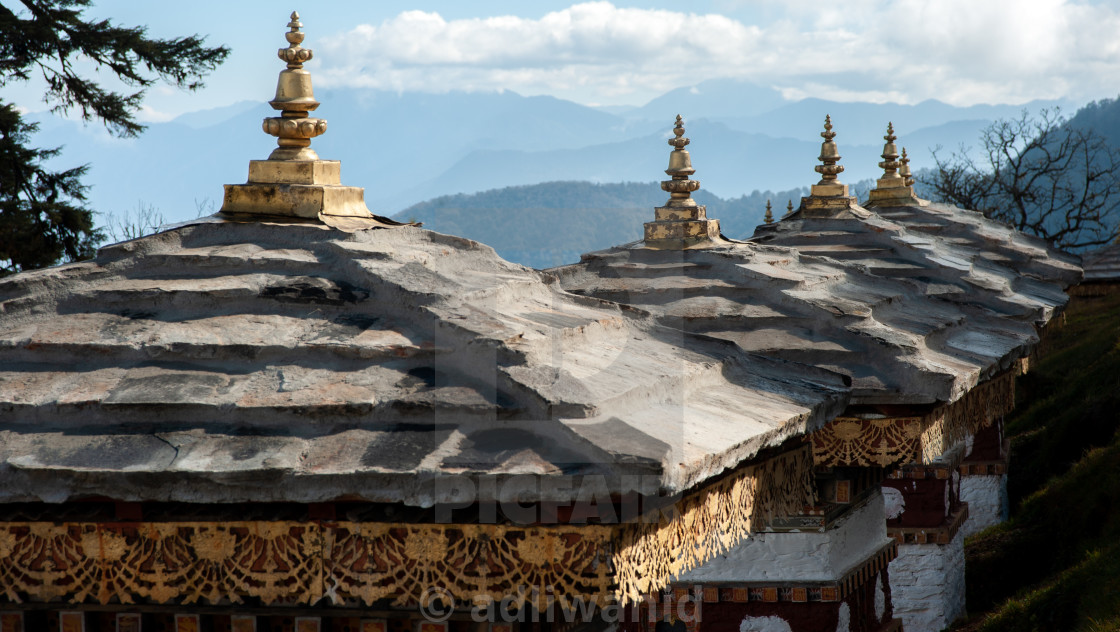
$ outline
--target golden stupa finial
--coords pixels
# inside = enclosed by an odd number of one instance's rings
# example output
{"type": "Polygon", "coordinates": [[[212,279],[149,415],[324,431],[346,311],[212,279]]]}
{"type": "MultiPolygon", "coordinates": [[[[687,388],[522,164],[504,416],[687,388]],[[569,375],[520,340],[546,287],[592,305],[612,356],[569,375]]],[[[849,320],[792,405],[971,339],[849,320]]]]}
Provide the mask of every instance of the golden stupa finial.
{"type": "Polygon", "coordinates": [[[768,225],[774,222],[771,205],[771,201],[768,199],[766,203],[764,218],[764,223],[768,225]]]}
{"type": "Polygon", "coordinates": [[[302,65],[312,58],[312,50],[301,47],[305,36],[299,14],[292,11],[285,36],[289,46],[277,50],[278,57],[287,64],[279,74],[275,95],[269,103],[273,109],[280,111],[280,116],[265,118],[262,125],[265,132],[278,138],[278,146],[266,160],[249,160],[249,180],[243,184],[226,184],[221,212],[243,216],[285,216],[330,223],[359,221],[364,226],[386,227],[395,225],[374,216],[364,202],[364,189],[341,184],[341,162],[334,160],[322,160],[310,147],[311,139],[326,132],[326,120],[310,117],[309,113],[321,105],[314,98],[310,74],[302,65]]]}
{"type": "Polygon", "coordinates": [[[285,39],[289,42],[289,46],[278,50],[278,57],[287,63],[290,69],[301,69],[303,63],[310,60],[313,55],[313,51],[300,47],[306,35],[299,30],[303,27],[298,12],[292,11],[288,25],[290,30],[285,35],[285,39]]]}
{"type": "Polygon", "coordinates": [[[918,198],[913,189],[914,182],[909,165],[910,160],[904,147],[899,160],[894,140],[893,129],[889,124],[888,129],[888,135],[884,137],[887,142],[884,148],[883,155],[884,161],[878,164],[886,170],[884,174],[877,182],[877,186],[868,193],[868,198],[864,206],[869,208],[882,207],[927,206],[930,202],[918,198]]]}
{"type": "Polygon", "coordinates": [[[670,155],[668,168],[664,171],[673,180],[661,182],[661,188],[671,195],[668,205],[685,206],[695,206],[695,201],[691,199],[691,192],[699,189],[699,182],[688,178],[696,172],[692,166],[689,152],[684,148],[690,143],[690,139],[684,136],[685,130],[682,117],[678,113],[673,131],[674,137],[668,140],[668,144],[674,148],[670,155]]]}
{"type": "Polygon", "coordinates": [[[825,140],[822,144],[821,153],[818,158],[823,164],[815,166],[814,170],[823,176],[819,184],[823,185],[832,184],[837,184],[837,175],[844,171],[844,167],[837,164],[841,157],[834,139],[837,134],[832,131],[832,125],[830,115],[826,115],[824,127],[825,131],[820,134],[825,140]]]}
{"type": "Polygon", "coordinates": [[[880,182],[880,186],[884,185],[886,181],[897,180],[901,181],[902,177],[897,172],[901,164],[898,160],[899,155],[897,146],[894,141],[898,139],[894,134],[893,123],[889,122],[888,125],[887,135],[883,137],[886,142],[881,156],[884,160],[879,162],[878,166],[884,169],[884,174],[880,182]]]}
{"type": "Polygon", "coordinates": [[[685,130],[682,117],[678,113],[673,131],[674,137],[668,140],[668,145],[675,147],[671,153],[669,167],[665,172],[676,179],[685,179],[696,171],[691,165],[689,152],[683,148],[690,143],[690,139],[684,136],[685,130]]]}
{"type": "Polygon", "coordinates": [[[672,178],[661,182],[661,189],[671,194],[664,206],[655,208],[655,220],[644,224],[644,241],[648,247],[662,249],[683,249],[710,246],[723,241],[720,236],[718,220],[707,219],[705,207],[696,203],[690,194],[700,188],[700,183],[689,178],[695,173],[689,153],[685,148],[691,140],[684,136],[685,130],[682,116],[677,114],[673,131],[674,137],[668,140],[668,144],[674,148],[670,154],[668,167],[664,172],[672,178]]]}
{"type": "Polygon", "coordinates": [[[899,174],[904,180],[904,186],[913,186],[915,182],[909,166],[910,160],[907,155],[906,147],[903,147],[901,156],[899,174]]]}
{"type": "Polygon", "coordinates": [[[810,187],[810,196],[802,198],[800,210],[804,217],[839,217],[842,212],[858,207],[858,202],[849,193],[849,186],[840,182],[836,177],[846,169],[838,164],[840,157],[834,138],[838,135],[834,132],[830,114],[825,116],[824,131],[820,134],[823,140],[818,158],[822,162],[813,169],[822,176],[821,180],[810,187]]]}
{"type": "Polygon", "coordinates": [[[793,213],[795,211],[794,210],[791,198],[787,203],[787,209],[786,213],[784,217],[787,217],[793,213]]]}
{"type": "Polygon", "coordinates": [[[327,124],[325,120],[309,117],[308,113],[320,105],[314,98],[310,73],[303,69],[303,64],[313,58],[313,50],[301,47],[305,34],[300,30],[303,25],[300,21],[298,12],[292,12],[285,38],[290,45],[278,50],[278,57],[287,64],[286,69],[280,72],[274,99],[268,103],[275,109],[281,111],[281,116],[266,118],[263,123],[263,129],[267,134],[278,137],[278,148],[269,156],[269,160],[318,160],[318,156],[310,147],[311,139],[326,132],[327,124]]]}

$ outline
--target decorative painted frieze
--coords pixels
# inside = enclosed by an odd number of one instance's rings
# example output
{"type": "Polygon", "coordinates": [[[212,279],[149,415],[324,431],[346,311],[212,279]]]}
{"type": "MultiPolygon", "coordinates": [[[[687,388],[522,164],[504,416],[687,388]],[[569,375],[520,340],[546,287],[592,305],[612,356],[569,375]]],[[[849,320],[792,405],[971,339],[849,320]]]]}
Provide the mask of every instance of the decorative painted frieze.
{"type": "Polygon", "coordinates": [[[314,604],[325,598],[333,604],[367,604],[389,599],[395,606],[420,603],[427,588],[438,587],[457,600],[500,599],[513,595],[524,601],[534,588],[550,586],[555,593],[629,602],[667,585],[671,577],[701,564],[738,543],[773,516],[792,513],[815,500],[810,449],[805,446],[742,469],[635,522],[612,525],[517,526],[494,524],[401,524],[336,521],[120,522],[0,522],[0,599],[10,602],[237,604],[251,598],[270,605],[314,604]]]}
{"type": "Polygon", "coordinates": [[[955,402],[937,408],[923,416],[861,418],[848,416],[838,417],[811,435],[815,462],[821,466],[843,466],[884,467],[912,462],[929,464],[950,448],[1012,410],[1014,406],[1014,372],[1009,371],[976,386],[955,402]]]}

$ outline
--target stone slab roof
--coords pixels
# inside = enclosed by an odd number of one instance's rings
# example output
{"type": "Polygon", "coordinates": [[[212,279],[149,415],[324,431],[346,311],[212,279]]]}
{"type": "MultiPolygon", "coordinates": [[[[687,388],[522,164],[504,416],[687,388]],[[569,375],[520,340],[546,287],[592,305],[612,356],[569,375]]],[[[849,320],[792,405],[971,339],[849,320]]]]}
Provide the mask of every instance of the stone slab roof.
{"type": "Polygon", "coordinates": [[[1088,253],[1084,256],[1084,282],[1089,283],[1115,283],[1120,282],[1120,243],[1114,243],[1088,253]]]}
{"type": "MultiPolygon", "coordinates": [[[[442,500],[433,482],[457,474],[505,479],[522,473],[546,479],[600,476],[612,493],[680,491],[725,471],[790,437],[817,428],[847,405],[845,380],[835,374],[752,353],[714,337],[669,329],[641,311],[564,292],[550,276],[501,260],[488,246],[412,227],[379,230],[341,229],[313,222],[237,222],[214,217],[102,249],[95,260],[0,279],[0,502],[68,500],[101,496],[125,501],[260,502],[354,500],[428,506],[442,500]]],[[[540,492],[540,500],[564,500],[578,485],[540,492]]]]}
{"type": "Polygon", "coordinates": [[[580,263],[554,270],[566,289],[576,293],[616,301],[651,311],[662,324],[731,341],[744,350],[816,366],[849,375],[853,382],[852,404],[929,404],[954,401],[979,382],[1010,367],[1014,360],[1028,353],[1038,339],[1032,323],[1066,300],[1059,288],[1038,282],[1011,279],[1002,271],[976,267],[930,237],[897,230],[897,238],[883,237],[870,213],[861,209],[849,227],[835,220],[782,221],[768,237],[796,248],[749,243],[680,251],[652,249],[637,243],[585,255],[580,263]],[[985,299],[977,303],[975,297],[982,289],[985,299]]]}
{"type": "Polygon", "coordinates": [[[1069,301],[1064,289],[1080,281],[1081,273],[1077,258],[1049,247],[1045,243],[984,218],[980,214],[948,206],[932,204],[928,207],[909,207],[869,210],[858,207],[832,217],[806,217],[799,211],[774,224],[757,228],[753,241],[797,248],[801,253],[827,257],[846,267],[853,267],[879,277],[903,280],[919,286],[922,291],[954,304],[979,307],[1002,318],[1023,321],[1041,328],[1069,301]]]}
{"type": "Polygon", "coordinates": [[[1051,247],[1042,239],[1023,233],[998,222],[984,217],[981,213],[945,204],[931,203],[927,206],[877,207],[873,210],[878,216],[901,225],[911,232],[936,236],[944,244],[972,260],[1010,268],[1023,276],[1054,284],[1066,289],[1078,283],[1082,276],[1081,260],[1077,256],[1051,247]]]}

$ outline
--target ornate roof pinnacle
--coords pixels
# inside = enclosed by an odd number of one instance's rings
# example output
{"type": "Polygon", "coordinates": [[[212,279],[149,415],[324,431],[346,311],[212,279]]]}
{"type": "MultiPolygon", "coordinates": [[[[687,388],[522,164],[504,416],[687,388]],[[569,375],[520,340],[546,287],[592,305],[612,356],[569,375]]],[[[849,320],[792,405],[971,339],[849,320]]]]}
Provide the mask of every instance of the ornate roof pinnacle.
{"type": "Polygon", "coordinates": [[[784,217],[791,215],[794,211],[792,200],[790,199],[787,204],[787,211],[784,217]]]}
{"type": "Polygon", "coordinates": [[[884,175],[878,179],[876,187],[869,192],[866,207],[926,206],[930,202],[918,198],[914,192],[912,186],[914,182],[909,165],[910,160],[904,147],[902,151],[900,161],[894,141],[893,126],[888,125],[888,135],[884,137],[887,142],[883,152],[884,161],[878,164],[885,169],[884,175]]]}
{"type": "Polygon", "coordinates": [[[825,140],[822,144],[821,153],[818,159],[824,164],[815,166],[814,170],[822,175],[822,179],[818,184],[824,185],[833,184],[838,184],[837,175],[844,171],[844,167],[837,164],[841,157],[834,139],[837,134],[832,131],[832,125],[830,115],[826,115],[824,126],[825,131],[820,134],[825,140]]]}
{"type": "Polygon", "coordinates": [[[690,194],[700,188],[700,183],[689,178],[694,173],[689,152],[685,148],[691,140],[684,136],[685,131],[682,116],[677,114],[673,131],[674,137],[668,140],[668,144],[674,148],[670,153],[669,164],[665,172],[672,179],[661,182],[661,188],[670,194],[669,200],[661,207],[655,207],[655,220],[644,224],[644,240],[647,247],[662,249],[682,249],[708,246],[721,241],[718,220],[707,219],[705,207],[696,203],[690,194]]]}
{"type": "Polygon", "coordinates": [[[833,130],[830,114],[825,116],[824,131],[820,134],[823,139],[819,159],[822,164],[815,166],[814,170],[822,176],[821,180],[810,187],[810,196],[802,198],[800,210],[807,217],[836,217],[840,213],[858,206],[856,199],[849,194],[849,186],[840,182],[837,177],[845,168],[838,164],[841,157],[834,139],[837,134],[833,130]]]}
{"type": "Polygon", "coordinates": [[[689,152],[683,148],[691,142],[689,138],[683,137],[685,130],[682,117],[678,113],[673,131],[675,137],[668,140],[668,144],[674,148],[670,155],[669,166],[665,173],[676,179],[685,179],[696,171],[691,164],[689,152]]]}
{"type": "Polygon", "coordinates": [[[771,201],[768,199],[766,203],[764,218],[764,224],[770,224],[774,222],[771,205],[771,201]]]}
{"type": "Polygon", "coordinates": [[[682,116],[677,114],[673,132],[675,137],[668,140],[668,144],[675,148],[670,152],[669,165],[665,173],[671,176],[672,180],[661,182],[661,188],[671,194],[666,206],[671,207],[696,207],[696,202],[690,198],[691,192],[700,189],[700,182],[688,178],[696,172],[691,164],[690,153],[683,148],[690,143],[690,139],[683,136],[685,132],[682,116]]]}
{"type": "Polygon", "coordinates": [[[883,137],[886,142],[881,156],[884,160],[877,164],[885,170],[879,186],[889,183],[883,181],[899,180],[898,186],[905,186],[901,181],[902,179],[897,172],[902,163],[897,160],[899,156],[897,147],[894,141],[898,138],[894,135],[893,124],[889,122],[888,125],[887,135],[883,137]]]}
{"type": "Polygon", "coordinates": [[[306,35],[300,31],[303,25],[300,21],[298,12],[293,11],[290,17],[290,21],[287,25],[291,30],[285,34],[285,39],[289,42],[289,46],[278,50],[278,58],[288,63],[288,68],[295,69],[301,69],[303,63],[310,60],[313,55],[313,50],[305,49],[300,46],[306,35]]]}
{"type": "Polygon", "coordinates": [[[300,30],[303,25],[297,12],[292,12],[285,38],[290,45],[277,51],[278,57],[287,64],[286,69],[280,72],[274,99],[268,103],[275,109],[281,111],[281,117],[265,118],[262,127],[266,134],[278,137],[278,148],[269,156],[269,160],[317,160],[318,156],[310,147],[310,139],[325,133],[328,124],[325,120],[309,117],[308,113],[320,105],[314,98],[310,73],[303,68],[303,63],[312,59],[313,50],[301,47],[305,34],[300,30]]]}
{"type": "Polygon", "coordinates": [[[311,139],[326,132],[326,120],[308,117],[308,113],[320,106],[313,94],[310,74],[302,65],[312,58],[312,51],[301,46],[305,36],[298,12],[292,12],[285,37],[289,46],[278,50],[278,57],[288,65],[279,73],[275,96],[269,103],[275,109],[280,111],[280,116],[265,118],[261,126],[265,132],[278,138],[278,146],[266,160],[250,160],[248,181],[244,184],[226,184],[221,213],[256,216],[286,216],[318,221],[332,225],[356,221],[365,227],[386,227],[400,224],[373,215],[365,205],[363,188],[341,185],[340,161],[322,160],[310,147],[311,139]]]}
{"type": "Polygon", "coordinates": [[[909,166],[910,160],[907,155],[906,148],[903,146],[901,157],[899,174],[904,180],[904,186],[913,186],[915,182],[909,166]]]}

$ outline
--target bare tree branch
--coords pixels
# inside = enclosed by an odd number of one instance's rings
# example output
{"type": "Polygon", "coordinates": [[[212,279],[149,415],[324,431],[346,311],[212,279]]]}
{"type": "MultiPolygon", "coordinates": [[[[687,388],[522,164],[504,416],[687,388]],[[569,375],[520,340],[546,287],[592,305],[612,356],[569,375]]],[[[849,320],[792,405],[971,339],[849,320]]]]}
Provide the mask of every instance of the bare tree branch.
{"type": "Polygon", "coordinates": [[[937,200],[981,212],[986,216],[1045,239],[1061,248],[1076,249],[1109,243],[1120,231],[1120,154],[1104,138],[1090,130],[1073,127],[1058,109],[1044,109],[1036,117],[1025,111],[1017,119],[996,121],[981,133],[983,163],[978,163],[969,148],[963,147],[944,159],[939,146],[934,152],[936,170],[923,181],[937,200]]]}

